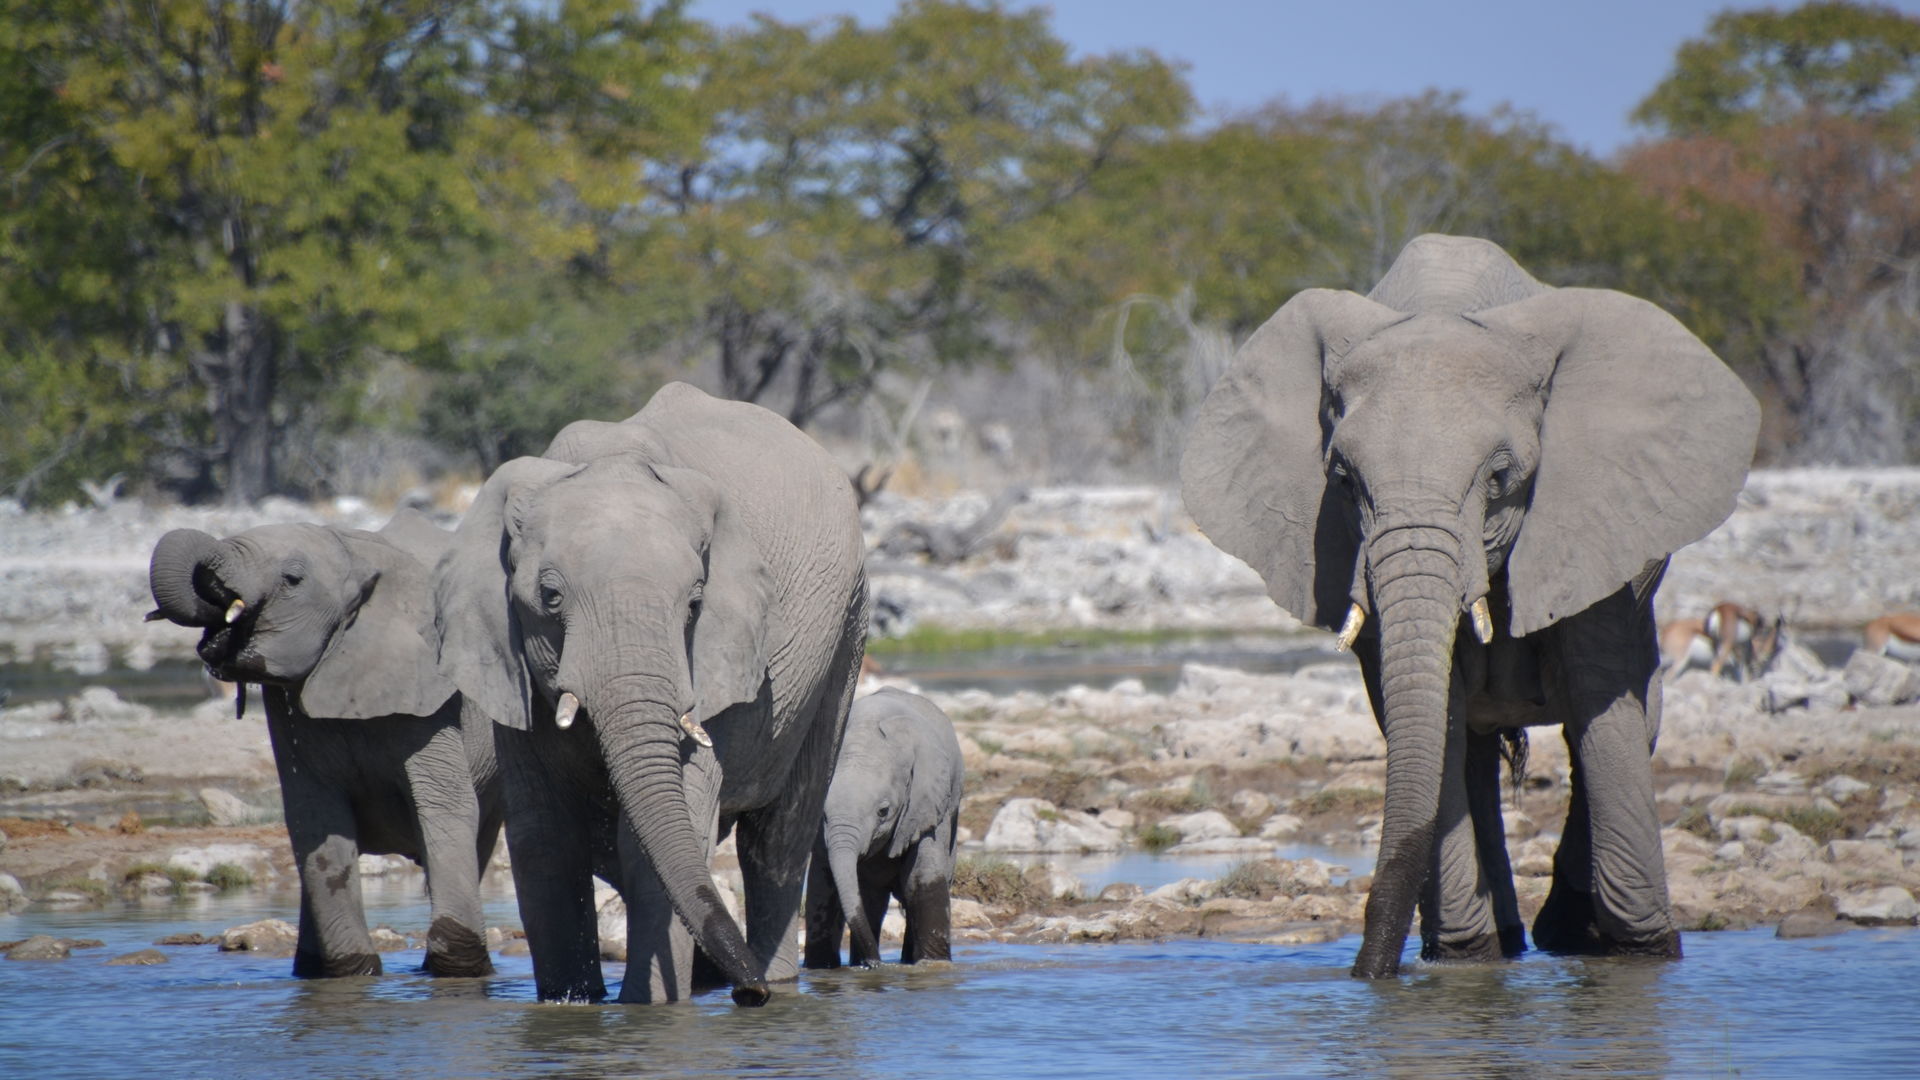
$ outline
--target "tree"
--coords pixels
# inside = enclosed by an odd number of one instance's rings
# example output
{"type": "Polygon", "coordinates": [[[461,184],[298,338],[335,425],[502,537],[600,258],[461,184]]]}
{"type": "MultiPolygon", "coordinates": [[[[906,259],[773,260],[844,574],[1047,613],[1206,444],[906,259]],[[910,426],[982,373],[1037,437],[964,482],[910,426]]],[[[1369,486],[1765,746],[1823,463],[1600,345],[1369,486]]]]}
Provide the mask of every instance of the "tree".
{"type": "Polygon", "coordinates": [[[1672,71],[1637,109],[1634,117],[1665,137],[1635,148],[1624,161],[1625,170],[1678,207],[1707,201],[1740,207],[1760,220],[1773,248],[1790,256],[1806,311],[1764,349],[1765,398],[1774,408],[1774,438],[1791,444],[1788,455],[1805,460],[1884,463],[1912,460],[1920,445],[1912,429],[1920,393],[1920,235],[1920,163],[1920,19],[1885,7],[1817,2],[1789,11],[1728,12],[1713,19],[1705,37],[1682,46],[1672,71]]]}
{"type": "Polygon", "coordinates": [[[1047,25],[1047,13],[935,0],[913,0],[883,26],[867,29],[846,18],[816,30],[760,18],[749,29],[712,36],[705,54],[701,96],[714,110],[702,153],[657,169],[654,202],[663,212],[647,231],[652,252],[666,264],[689,269],[691,298],[701,317],[686,333],[712,342],[725,394],[749,402],[782,393],[788,417],[802,424],[866,389],[889,364],[963,362],[1003,354],[997,320],[1021,304],[1022,260],[1061,207],[1083,196],[1093,178],[1135,149],[1172,131],[1185,120],[1190,97],[1173,69],[1149,54],[1073,58],[1047,25]]]}

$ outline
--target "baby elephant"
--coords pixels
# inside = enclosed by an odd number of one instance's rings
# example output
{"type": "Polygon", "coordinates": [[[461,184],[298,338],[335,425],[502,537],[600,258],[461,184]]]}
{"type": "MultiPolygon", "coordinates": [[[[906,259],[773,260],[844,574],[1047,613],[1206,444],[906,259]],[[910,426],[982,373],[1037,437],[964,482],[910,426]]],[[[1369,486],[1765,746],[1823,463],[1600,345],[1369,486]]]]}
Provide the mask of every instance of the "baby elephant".
{"type": "Polygon", "coordinates": [[[425,866],[432,908],[425,969],[436,975],[476,976],[491,973],[479,894],[479,875],[498,835],[502,814],[488,717],[462,718],[462,699],[438,672],[429,574],[452,536],[413,511],[403,511],[378,534],[309,524],[267,525],[220,540],[198,530],[172,530],[157,543],[150,566],[150,588],[158,609],[147,616],[204,629],[197,653],[218,679],[241,684],[239,705],[245,711],[245,683],[261,683],[287,824],[302,888],[294,975],[312,977],[379,974],[382,969],[362,912],[357,860],[361,853],[406,855],[425,866]]]}
{"type": "Polygon", "coordinates": [[[964,769],[960,747],[949,719],[925,697],[887,688],[854,702],[827,796],[822,829],[814,847],[807,892],[806,967],[837,968],[843,924],[851,930],[850,964],[866,967],[879,961],[878,930],[891,896],[900,899],[907,919],[901,963],[951,958],[949,897],[964,769]]]}

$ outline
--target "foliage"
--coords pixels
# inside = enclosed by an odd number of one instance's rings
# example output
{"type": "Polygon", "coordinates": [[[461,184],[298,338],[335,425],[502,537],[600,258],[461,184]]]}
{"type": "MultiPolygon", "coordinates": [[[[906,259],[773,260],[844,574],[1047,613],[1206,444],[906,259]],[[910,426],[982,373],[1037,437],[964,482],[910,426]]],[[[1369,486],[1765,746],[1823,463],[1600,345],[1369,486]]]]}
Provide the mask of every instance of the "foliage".
{"type": "Polygon", "coordinates": [[[1045,901],[1044,891],[1033,884],[1022,869],[1009,861],[1001,858],[964,856],[956,862],[951,890],[953,895],[972,899],[984,904],[1002,904],[1025,906],[1045,901]]]}
{"type": "Polygon", "coordinates": [[[1756,351],[1764,401],[1771,407],[1769,442],[1791,448],[1780,455],[1806,460],[1881,463],[1911,460],[1920,447],[1913,430],[1920,385],[1920,204],[1912,195],[1920,185],[1920,18],[1888,8],[1848,3],[1813,3],[1788,11],[1725,12],[1713,20],[1705,37],[1682,46],[1673,70],[1637,109],[1636,119],[1667,136],[1628,155],[1624,170],[1684,214],[1703,204],[1733,207],[1754,219],[1803,298],[1756,351]]]}
{"type": "Polygon", "coordinates": [[[219,863],[210,868],[205,877],[206,882],[223,891],[247,887],[253,884],[252,875],[244,868],[236,864],[228,863],[219,863]]]}
{"type": "Polygon", "coordinates": [[[1818,844],[1823,844],[1831,840],[1844,838],[1849,834],[1845,817],[1837,811],[1826,807],[1806,806],[1773,809],[1751,804],[1742,804],[1728,808],[1723,817],[1760,816],[1789,825],[1818,844]]]}
{"type": "Polygon", "coordinates": [[[1382,793],[1375,789],[1354,787],[1325,788],[1294,801],[1290,808],[1292,812],[1305,816],[1332,814],[1350,814],[1376,807],[1382,802],[1382,793]]]}
{"type": "Polygon", "coordinates": [[[1154,823],[1139,829],[1135,840],[1143,851],[1156,854],[1174,846],[1181,842],[1181,835],[1179,831],[1160,823],[1154,823]]]}

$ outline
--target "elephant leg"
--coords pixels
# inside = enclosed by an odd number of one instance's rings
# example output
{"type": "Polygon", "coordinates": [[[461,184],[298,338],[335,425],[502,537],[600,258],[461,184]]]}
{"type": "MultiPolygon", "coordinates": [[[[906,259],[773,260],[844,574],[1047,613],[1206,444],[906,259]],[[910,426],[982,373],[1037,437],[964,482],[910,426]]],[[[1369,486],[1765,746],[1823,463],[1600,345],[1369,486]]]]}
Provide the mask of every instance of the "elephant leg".
{"type": "Polygon", "coordinates": [[[1464,697],[1456,678],[1450,695],[1443,770],[1433,860],[1421,900],[1422,959],[1433,961],[1480,961],[1500,958],[1501,950],[1490,891],[1482,874],[1476,829],[1470,810],[1467,764],[1469,739],[1465,724],[1464,697]]]}
{"type": "Polygon", "coordinates": [[[283,776],[283,794],[287,808],[288,830],[301,882],[300,914],[293,975],[304,978],[379,975],[383,968],[366,926],[358,868],[357,832],[350,803],[342,791],[325,789],[316,783],[299,779],[287,786],[283,776]]]}
{"type": "Polygon", "coordinates": [[[828,858],[823,838],[817,838],[811,855],[805,901],[806,915],[806,931],[803,964],[808,969],[831,969],[840,967],[840,944],[846,932],[845,915],[828,864],[828,858]]]}
{"type": "Polygon", "coordinates": [[[900,872],[900,898],[905,916],[905,932],[901,961],[905,965],[923,961],[951,961],[951,919],[950,904],[952,819],[939,830],[924,838],[909,851],[900,872]]]}
{"type": "Polygon", "coordinates": [[[1524,924],[1520,913],[1507,849],[1501,810],[1500,746],[1501,736],[1493,732],[1482,734],[1469,732],[1467,743],[1467,790],[1482,878],[1490,890],[1501,951],[1504,956],[1513,957],[1526,951],[1524,924]]]}
{"type": "Polygon", "coordinates": [[[1624,590],[1557,627],[1558,667],[1565,680],[1567,737],[1575,755],[1584,793],[1592,916],[1600,947],[1608,953],[1679,958],[1680,936],[1671,912],[1650,759],[1658,728],[1657,647],[1651,610],[1624,590]]]}
{"type": "Polygon", "coordinates": [[[1571,788],[1567,814],[1555,852],[1549,893],[1533,924],[1533,935],[1536,946],[1559,953],[1592,953],[1598,951],[1592,891],[1590,825],[1584,770],[1570,732],[1568,736],[1571,768],[1571,788]]]}
{"type": "Polygon", "coordinates": [[[468,773],[466,753],[458,726],[448,726],[437,730],[424,747],[407,759],[406,770],[419,823],[431,910],[424,969],[434,975],[471,977],[491,974],[493,969],[487,948],[479,892],[480,866],[476,836],[481,826],[481,809],[468,773]]]}
{"type": "Polygon", "coordinates": [[[849,611],[840,646],[812,712],[811,721],[789,775],[785,798],[740,817],[737,843],[745,892],[746,936],[751,953],[765,963],[767,982],[796,979],[799,967],[798,937],[809,858],[820,830],[827,791],[853,695],[864,650],[866,607],[864,591],[849,611]]]}
{"type": "Polygon", "coordinates": [[[589,807],[574,787],[539,757],[531,734],[500,727],[495,734],[512,826],[506,832],[518,906],[532,956],[537,995],[541,1001],[598,1002],[607,996],[598,948],[597,914],[594,905],[589,807]]]}

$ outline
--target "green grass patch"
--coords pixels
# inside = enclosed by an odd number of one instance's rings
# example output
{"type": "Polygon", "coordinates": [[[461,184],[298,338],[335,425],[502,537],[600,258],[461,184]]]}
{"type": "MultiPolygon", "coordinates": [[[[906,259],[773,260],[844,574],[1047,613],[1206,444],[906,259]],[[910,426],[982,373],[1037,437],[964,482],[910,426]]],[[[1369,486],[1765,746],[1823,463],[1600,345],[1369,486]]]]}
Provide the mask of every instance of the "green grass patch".
{"type": "Polygon", "coordinates": [[[1725,930],[1729,928],[1730,924],[1726,918],[1716,911],[1710,911],[1697,920],[1694,925],[1684,928],[1688,930],[1708,932],[1725,930]]]}
{"type": "Polygon", "coordinates": [[[1765,769],[1761,762],[1752,758],[1742,758],[1729,763],[1724,776],[1724,784],[1729,787],[1750,784],[1764,774],[1765,769]]]}
{"type": "Polygon", "coordinates": [[[1697,803],[1685,806],[1672,824],[1673,827],[1689,832],[1706,839],[1717,839],[1717,833],[1703,804],[1697,803]]]}
{"type": "Polygon", "coordinates": [[[1189,814],[1213,808],[1215,799],[1211,786],[1204,778],[1196,777],[1185,789],[1155,789],[1142,793],[1138,798],[1139,806],[1169,814],[1189,814]]]}
{"type": "Polygon", "coordinates": [[[1141,828],[1137,834],[1138,845],[1144,850],[1150,853],[1159,853],[1181,842],[1181,835],[1176,829],[1157,823],[1141,828]]]}
{"type": "Polygon", "coordinates": [[[107,883],[89,878],[56,880],[48,888],[48,892],[63,890],[84,893],[96,902],[103,902],[111,895],[107,883]]]}
{"type": "Polygon", "coordinates": [[[128,868],[123,875],[122,882],[130,884],[147,875],[158,875],[170,879],[176,892],[186,884],[199,880],[198,875],[190,869],[172,864],[138,863],[128,868]]]}
{"type": "Polygon", "coordinates": [[[1219,879],[1218,895],[1234,898],[1251,899],[1264,899],[1281,893],[1283,883],[1280,878],[1275,864],[1269,860],[1251,860],[1234,866],[1219,879]]]}
{"type": "Polygon", "coordinates": [[[250,873],[244,868],[232,863],[221,863],[212,867],[205,876],[205,881],[223,891],[247,887],[253,884],[253,879],[250,873]]]}
{"type": "Polygon", "coordinates": [[[1331,814],[1351,814],[1373,809],[1381,805],[1383,797],[1381,792],[1371,788],[1349,787],[1337,787],[1325,789],[1302,797],[1292,804],[1291,811],[1304,816],[1331,814]]]}
{"type": "Polygon", "coordinates": [[[1786,809],[1768,809],[1746,803],[1728,808],[1726,817],[1760,816],[1789,825],[1815,842],[1823,844],[1831,840],[1846,838],[1848,830],[1844,816],[1835,810],[1816,806],[1805,806],[1786,809]]]}

